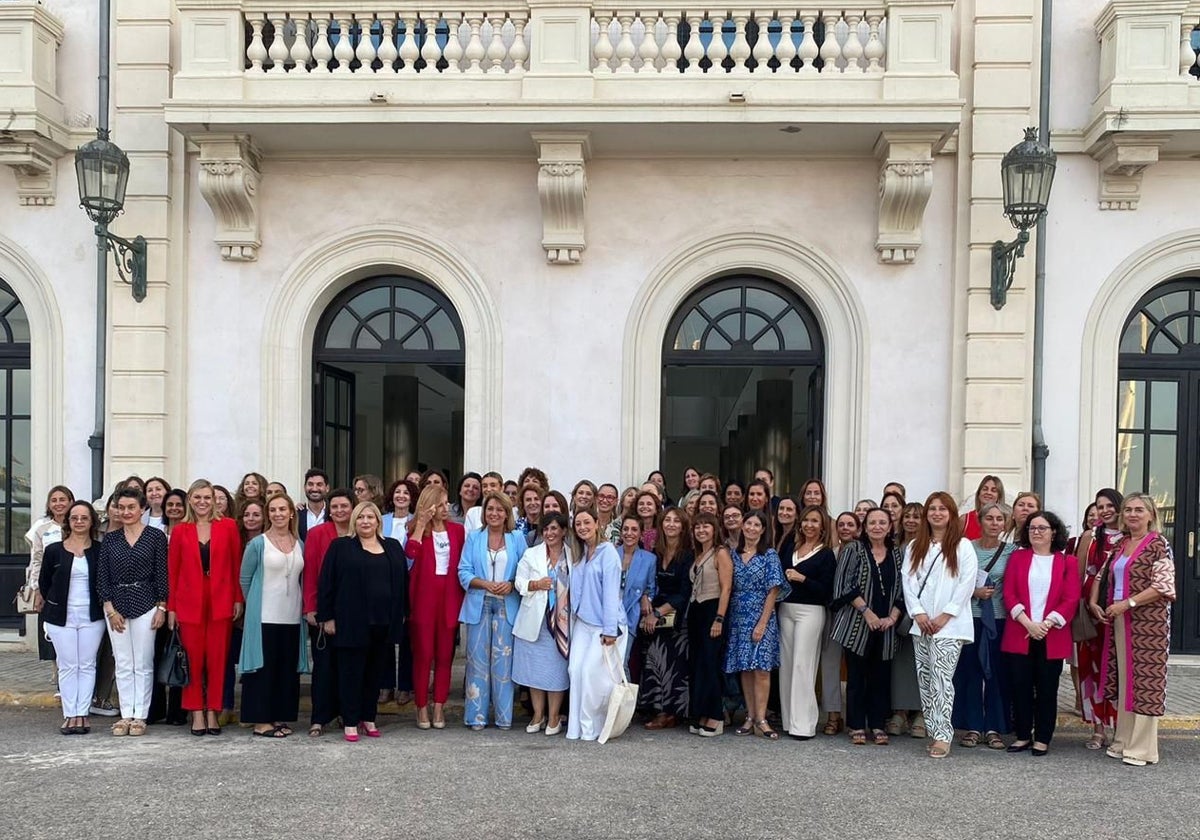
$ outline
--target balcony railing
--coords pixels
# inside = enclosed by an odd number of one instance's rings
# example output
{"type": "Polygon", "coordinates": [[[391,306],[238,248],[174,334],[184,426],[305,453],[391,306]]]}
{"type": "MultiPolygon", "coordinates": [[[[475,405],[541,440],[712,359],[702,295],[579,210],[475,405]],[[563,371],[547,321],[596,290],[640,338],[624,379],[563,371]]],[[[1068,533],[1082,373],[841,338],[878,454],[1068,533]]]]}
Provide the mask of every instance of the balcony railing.
{"type": "MultiPolygon", "coordinates": [[[[882,74],[885,69],[887,18],[886,9],[751,11],[719,8],[683,11],[597,10],[590,12],[589,68],[592,74],[703,75],[882,74]]],[[[459,11],[245,12],[245,71],[250,74],[471,75],[522,75],[530,69],[529,7],[513,7],[502,11],[480,12],[459,11]]]]}

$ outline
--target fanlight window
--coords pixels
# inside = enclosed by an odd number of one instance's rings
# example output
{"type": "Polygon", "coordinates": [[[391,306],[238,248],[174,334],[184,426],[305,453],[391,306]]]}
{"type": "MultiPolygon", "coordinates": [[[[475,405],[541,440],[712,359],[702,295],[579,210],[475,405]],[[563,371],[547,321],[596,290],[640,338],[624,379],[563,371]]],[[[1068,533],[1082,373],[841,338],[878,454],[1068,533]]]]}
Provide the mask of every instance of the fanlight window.
{"type": "Polygon", "coordinates": [[[1120,344],[1120,353],[1154,356],[1171,356],[1200,353],[1200,278],[1189,278],[1172,282],[1150,293],[1127,323],[1120,344]]]}
{"type": "Polygon", "coordinates": [[[420,361],[421,357],[461,357],[463,353],[463,331],[453,307],[448,300],[435,289],[422,281],[405,277],[383,277],[355,285],[349,291],[350,295],[340,307],[324,317],[319,335],[319,353],[323,359],[351,353],[358,359],[371,356],[388,357],[402,356],[413,361],[420,361]]]}
{"type": "Polygon", "coordinates": [[[820,333],[803,303],[773,282],[755,278],[738,277],[725,279],[703,289],[681,308],[666,348],[668,353],[713,352],[743,354],[770,353],[811,353],[820,351],[820,333]]]}

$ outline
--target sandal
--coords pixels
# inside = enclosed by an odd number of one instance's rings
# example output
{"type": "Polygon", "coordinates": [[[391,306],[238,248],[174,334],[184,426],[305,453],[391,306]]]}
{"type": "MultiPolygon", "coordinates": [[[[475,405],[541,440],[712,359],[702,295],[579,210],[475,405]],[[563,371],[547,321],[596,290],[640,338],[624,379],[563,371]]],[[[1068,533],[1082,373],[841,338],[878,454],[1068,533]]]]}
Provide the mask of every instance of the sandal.
{"type": "Polygon", "coordinates": [[[861,729],[850,730],[849,735],[852,745],[861,746],[866,744],[866,731],[861,729]]]}
{"type": "Polygon", "coordinates": [[[70,720],[74,720],[73,719],[64,719],[62,726],[60,728],[60,733],[63,735],[69,735],[74,734],[74,727],[70,724],[70,720]]]}
{"type": "Polygon", "coordinates": [[[950,752],[950,745],[946,742],[936,741],[929,750],[929,758],[940,759],[947,757],[950,752]]]}
{"type": "Polygon", "coordinates": [[[758,721],[755,725],[755,729],[758,734],[772,741],[779,741],[779,733],[772,729],[766,719],[758,721]]]}
{"type": "Polygon", "coordinates": [[[889,744],[889,737],[885,730],[875,729],[873,732],[873,736],[874,744],[880,746],[885,746],[889,744]]]}
{"type": "Polygon", "coordinates": [[[322,725],[318,724],[314,724],[309,727],[308,734],[311,737],[321,737],[324,733],[324,729],[322,725]]]}
{"type": "Polygon", "coordinates": [[[280,724],[274,727],[274,731],[282,733],[283,737],[287,737],[294,734],[294,730],[290,726],[286,724],[280,724]]]}
{"type": "Polygon", "coordinates": [[[1007,748],[1002,738],[998,732],[990,731],[985,734],[985,739],[987,747],[994,750],[1003,750],[1007,748]]]}
{"type": "Polygon", "coordinates": [[[910,735],[914,738],[922,739],[927,737],[927,730],[923,714],[918,713],[914,718],[910,728],[910,735]]]}
{"type": "Polygon", "coordinates": [[[136,719],[130,723],[128,733],[131,736],[144,736],[147,730],[147,725],[144,720],[136,719]]]}
{"type": "Polygon", "coordinates": [[[1098,750],[1102,749],[1108,745],[1107,739],[1105,733],[1094,733],[1085,744],[1085,747],[1090,750],[1098,750]]]}
{"type": "Polygon", "coordinates": [[[824,735],[829,736],[834,736],[844,730],[844,722],[840,715],[830,714],[822,730],[824,735]]]}
{"type": "Polygon", "coordinates": [[[257,737],[272,738],[284,738],[288,736],[280,729],[276,728],[261,731],[257,730],[252,730],[252,735],[257,737]]]}
{"type": "Polygon", "coordinates": [[[892,736],[898,736],[902,734],[907,724],[907,720],[905,715],[901,713],[895,713],[887,721],[885,727],[885,732],[892,736]]]}
{"type": "Polygon", "coordinates": [[[734,730],[735,735],[750,735],[754,730],[754,724],[751,719],[747,718],[745,722],[734,730]]]}
{"type": "Polygon", "coordinates": [[[128,719],[122,719],[115,722],[111,725],[111,734],[114,736],[127,736],[129,733],[132,720],[128,719]]]}
{"type": "Polygon", "coordinates": [[[980,738],[980,733],[977,731],[969,731],[964,733],[959,742],[960,746],[967,748],[974,748],[979,744],[980,738]]]}

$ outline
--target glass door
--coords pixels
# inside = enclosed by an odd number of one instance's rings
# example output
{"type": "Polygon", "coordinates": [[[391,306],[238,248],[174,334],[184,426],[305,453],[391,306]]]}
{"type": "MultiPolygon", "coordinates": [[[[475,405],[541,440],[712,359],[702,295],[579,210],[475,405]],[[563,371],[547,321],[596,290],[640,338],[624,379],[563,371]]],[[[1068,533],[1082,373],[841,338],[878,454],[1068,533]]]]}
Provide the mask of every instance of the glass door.
{"type": "Polygon", "coordinates": [[[317,364],[314,401],[315,427],[313,454],[313,463],[328,472],[332,487],[349,487],[353,477],[354,463],[355,375],[327,364],[317,364]]]}

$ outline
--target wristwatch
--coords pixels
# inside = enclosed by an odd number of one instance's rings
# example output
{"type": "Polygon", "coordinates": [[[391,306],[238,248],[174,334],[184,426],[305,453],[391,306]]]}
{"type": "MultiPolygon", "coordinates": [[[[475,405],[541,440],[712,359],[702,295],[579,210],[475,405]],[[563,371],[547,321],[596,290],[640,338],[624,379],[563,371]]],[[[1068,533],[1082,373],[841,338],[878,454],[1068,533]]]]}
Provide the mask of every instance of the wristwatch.
{"type": "Polygon", "coordinates": [[[863,614],[870,608],[865,604],[860,607],[856,607],[856,610],[861,614],[863,614]]]}
{"type": "Polygon", "coordinates": [[[1139,606],[1134,598],[1130,597],[1127,601],[1128,607],[1131,609],[1139,606]]]}

